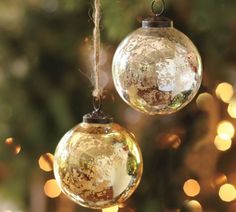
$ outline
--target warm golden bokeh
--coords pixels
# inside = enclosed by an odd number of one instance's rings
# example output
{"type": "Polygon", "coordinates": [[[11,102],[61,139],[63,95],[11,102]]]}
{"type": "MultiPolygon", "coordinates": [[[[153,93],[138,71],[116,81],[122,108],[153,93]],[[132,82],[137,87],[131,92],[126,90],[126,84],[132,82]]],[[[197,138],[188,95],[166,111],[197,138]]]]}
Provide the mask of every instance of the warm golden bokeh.
{"type": "Polygon", "coordinates": [[[53,169],[53,163],[54,157],[51,153],[47,153],[45,154],[40,156],[39,160],[38,161],[39,166],[43,171],[48,172],[52,171],[53,169]]]}
{"type": "Polygon", "coordinates": [[[51,179],[47,181],[44,186],[44,191],[45,195],[51,198],[55,198],[59,196],[61,193],[61,191],[55,179],[51,179]]]}
{"type": "Polygon", "coordinates": [[[200,187],[199,183],[195,180],[194,179],[191,179],[187,180],[184,184],[183,189],[186,195],[192,197],[197,196],[200,192],[200,187]]]}
{"type": "Polygon", "coordinates": [[[226,202],[230,202],[234,200],[235,200],[236,196],[236,191],[234,186],[230,184],[225,184],[221,186],[219,191],[219,195],[222,201],[226,202]]]}
{"type": "Polygon", "coordinates": [[[232,98],[234,94],[234,89],[232,85],[228,83],[224,82],[225,83],[221,83],[217,86],[216,91],[216,93],[217,97],[223,101],[223,102],[228,103],[229,103],[229,102],[232,98]]]}
{"type": "Polygon", "coordinates": [[[217,130],[218,135],[224,135],[222,134],[229,136],[227,137],[232,138],[234,135],[235,131],[234,127],[232,123],[228,121],[223,121],[219,123],[217,130]]]}
{"type": "Polygon", "coordinates": [[[194,212],[202,212],[203,211],[202,208],[201,204],[197,201],[196,200],[192,200],[187,203],[189,210],[189,211],[194,212]]]}
{"type": "Polygon", "coordinates": [[[14,147],[13,153],[16,155],[20,153],[21,149],[21,146],[19,144],[15,144],[14,147]]]}
{"type": "Polygon", "coordinates": [[[219,187],[227,183],[227,179],[228,180],[226,175],[222,173],[218,173],[213,179],[212,184],[215,188],[215,186],[219,187]]]}
{"type": "Polygon", "coordinates": [[[179,136],[175,134],[167,133],[166,134],[162,134],[162,135],[157,137],[156,142],[157,148],[160,149],[166,149],[170,148],[177,149],[181,144],[181,140],[179,136]]]}
{"type": "Polygon", "coordinates": [[[5,141],[6,146],[7,145],[11,145],[14,144],[14,140],[11,136],[9,139],[8,137],[5,141]]]}
{"type": "Polygon", "coordinates": [[[114,207],[107,208],[102,210],[102,212],[118,212],[119,208],[118,206],[114,206],[114,207]]]}
{"type": "Polygon", "coordinates": [[[214,143],[216,147],[219,151],[226,151],[230,149],[232,144],[232,140],[225,134],[220,134],[216,136],[214,142],[214,143]]]}
{"type": "Polygon", "coordinates": [[[16,155],[20,153],[21,151],[21,145],[16,143],[14,140],[14,138],[10,137],[6,139],[5,142],[5,143],[8,147],[9,149],[10,147],[11,152],[16,155]]]}
{"type": "Polygon", "coordinates": [[[236,118],[236,101],[235,100],[233,101],[228,105],[228,110],[227,108],[228,113],[232,118],[236,118]]]}
{"type": "Polygon", "coordinates": [[[213,100],[213,96],[210,94],[206,92],[201,94],[197,97],[196,102],[196,103],[199,109],[204,109],[208,107],[209,105],[209,101],[212,101],[213,100]]]}

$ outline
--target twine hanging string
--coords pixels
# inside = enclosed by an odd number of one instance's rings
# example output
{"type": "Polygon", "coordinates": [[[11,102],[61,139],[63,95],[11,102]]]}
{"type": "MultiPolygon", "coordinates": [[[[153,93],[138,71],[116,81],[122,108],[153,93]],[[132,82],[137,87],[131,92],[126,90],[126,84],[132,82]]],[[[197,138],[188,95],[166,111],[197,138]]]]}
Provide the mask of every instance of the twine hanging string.
{"type": "Polygon", "coordinates": [[[94,47],[94,57],[93,55],[94,60],[93,64],[94,78],[94,85],[93,96],[98,99],[100,99],[102,95],[103,90],[99,83],[100,82],[99,77],[100,77],[99,73],[100,69],[100,50],[101,46],[100,35],[100,27],[101,9],[101,1],[99,0],[94,0],[94,24],[95,24],[93,33],[94,47]]]}

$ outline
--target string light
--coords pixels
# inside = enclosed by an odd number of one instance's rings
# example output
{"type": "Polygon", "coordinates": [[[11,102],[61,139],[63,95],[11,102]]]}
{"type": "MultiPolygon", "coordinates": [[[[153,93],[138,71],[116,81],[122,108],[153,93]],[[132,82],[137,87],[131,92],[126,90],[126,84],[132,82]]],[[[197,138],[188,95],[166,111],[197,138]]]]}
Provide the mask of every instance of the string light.
{"type": "Polygon", "coordinates": [[[101,211],[103,212],[118,212],[119,208],[118,206],[113,206],[115,207],[106,208],[101,211]]]}
{"type": "Polygon", "coordinates": [[[234,127],[232,123],[228,121],[223,121],[219,123],[217,130],[218,135],[222,135],[222,134],[226,135],[230,138],[232,138],[234,135],[235,131],[234,127]]]}
{"type": "Polygon", "coordinates": [[[214,142],[214,143],[216,147],[219,151],[226,151],[230,149],[232,144],[232,140],[227,136],[229,135],[224,134],[220,134],[216,136],[214,142]]]}
{"type": "Polygon", "coordinates": [[[44,187],[44,191],[45,195],[51,198],[55,198],[59,196],[61,193],[61,191],[55,179],[50,179],[52,180],[48,180],[45,184],[44,187]]]}
{"type": "Polygon", "coordinates": [[[39,160],[38,161],[39,166],[43,171],[48,172],[52,171],[53,169],[53,163],[54,157],[51,153],[47,153],[45,154],[40,156],[39,160]]]}
{"type": "Polygon", "coordinates": [[[228,83],[224,82],[225,83],[221,83],[217,86],[216,91],[216,93],[217,97],[223,101],[223,102],[228,103],[229,103],[229,102],[232,98],[234,94],[234,90],[232,85],[228,83]]]}
{"type": "Polygon", "coordinates": [[[186,195],[192,197],[197,196],[200,192],[200,187],[199,183],[195,180],[194,179],[191,179],[187,180],[184,184],[183,189],[186,195]]]}
{"type": "Polygon", "coordinates": [[[221,186],[219,190],[219,195],[222,201],[226,202],[230,202],[233,201],[236,197],[236,191],[234,186],[230,184],[225,184],[221,186]]]}

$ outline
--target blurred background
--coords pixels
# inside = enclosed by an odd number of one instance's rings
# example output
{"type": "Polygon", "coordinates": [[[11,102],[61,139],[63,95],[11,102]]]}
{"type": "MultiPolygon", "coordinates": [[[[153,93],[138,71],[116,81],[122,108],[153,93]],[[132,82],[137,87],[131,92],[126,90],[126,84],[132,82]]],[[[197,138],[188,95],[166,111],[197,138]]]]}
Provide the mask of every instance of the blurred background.
{"type": "MultiPolygon", "coordinates": [[[[144,174],[139,188],[128,202],[120,206],[120,212],[236,212],[236,141],[234,136],[236,124],[236,100],[235,96],[236,76],[236,0],[167,0],[166,15],[174,20],[175,27],[190,37],[200,51],[204,66],[204,80],[199,93],[192,103],[176,114],[165,116],[149,117],[136,112],[125,104],[115,92],[111,76],[111,63],[114,51],[121,40],[138,27],[142,18],[150,14],[150,0],[102,0],[102,76],[106,97],[104,104],[104,110],[114,116],[116,121],[130,130],[136,135],[141,146],[144,160],[144,174]]],[[[92,53],[92,38],[93,22],[91,18],[93,0],[0,0],[0,176],[0,212],[90,212],[94,211],[76,205],[65,198],[58,189],[53,176],[52,167],[54,150],[61,137],[70,129],[81,121],[82,116],[92,110],[91,96],[92,88],[90,76],[92,53]]],[[[110,209],[105,212],[117,211],[110,209]]]]}

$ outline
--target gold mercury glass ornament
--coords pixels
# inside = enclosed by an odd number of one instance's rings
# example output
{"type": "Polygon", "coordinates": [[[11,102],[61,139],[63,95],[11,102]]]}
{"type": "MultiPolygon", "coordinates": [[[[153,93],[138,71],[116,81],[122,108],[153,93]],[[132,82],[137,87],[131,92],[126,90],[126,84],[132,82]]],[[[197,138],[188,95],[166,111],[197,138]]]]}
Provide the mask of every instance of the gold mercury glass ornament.
{"type": "MultiPolygon", "coordinates": [[[[201,58],[197,49],[188,37],[173,27],[173,22],[168,18],[161,16],[158,12],[156,15],[142,21],[142,27],[135,31],[123,40],[116,51],[114,56],[112,69],[114,82],[116,89],[123,100],[133,108],[148,115],[169,114],[176,112],[188,104],[194,97],[198,91],[202,80],[202,65],[201,58]]],[[[156,1],[153,1],[152,8],[154,13],[154,7],[156,1]]],[[[164,9],[164,0],[163,7],[164,9]]]]}
{"type": "Polygon", "coordinates": [[[134,135],[129,132],[118,124],[114,123],[112,118],[106,115],[101,111],[99,106],[95,111],[83,117],[83,121],[68,132],[64,136],[60,141],[55,151],[54,166],[54,171],[55,177],[63,193],[72,200],[82,206],[95,209],[101,209],[113,206],[123,202],[128,199],[138,186],[142,175],[143,167],[142,157],[139,146],[136,141],[134,135]]]}

